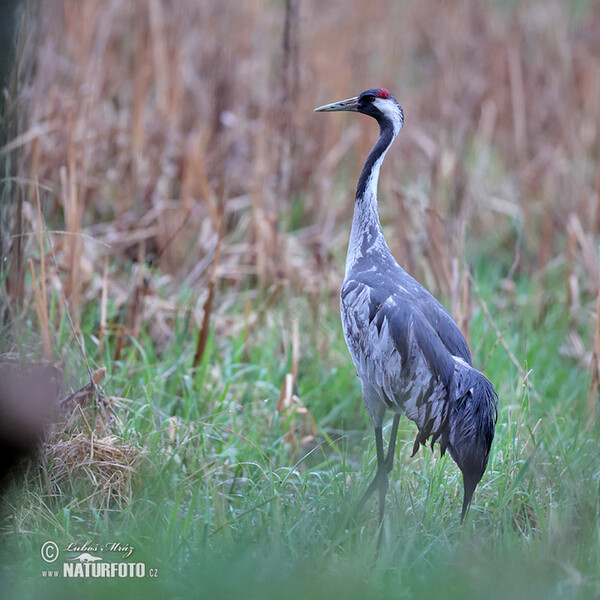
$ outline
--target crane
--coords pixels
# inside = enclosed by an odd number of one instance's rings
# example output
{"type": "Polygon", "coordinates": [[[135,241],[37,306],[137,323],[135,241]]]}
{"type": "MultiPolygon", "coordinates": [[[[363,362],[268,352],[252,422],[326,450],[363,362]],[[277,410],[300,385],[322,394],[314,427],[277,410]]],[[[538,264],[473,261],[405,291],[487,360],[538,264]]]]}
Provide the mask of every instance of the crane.
{"type": "Polygon", "coordinates": [[[404,113],[396,99],[384,87],[365,90],[358,96],[316,108],[315,112],[352,111],[371,116],[380,124],[380,134],[366,160],[358,181],[340,305],[344,336],[360,380],[364,402],[374,427],[378,468],[373,480],[357,505],[360,511],[376,488],[379,496],[379,525],[383,522],[389,474],[393,468],[394,452],[400,416],[404,414],[417,425],[418,431],[413,448],[412,457],[431,437],[431,447],[439,442],[442,457],[447,450],[462,472],[464,493],[461,516],[463,522],[476,487],[485,472],[497,420],[497,394],[491,382],[473,366],[469,347],[458,326],[445,308],[396,262],[386,242],[378,214],[377,189],[380,169],[385,156],[404,123],[404,113]],[[389,409],[394,414],[387,454],[384,450],[382,428],[385,414],[389,409]]]}

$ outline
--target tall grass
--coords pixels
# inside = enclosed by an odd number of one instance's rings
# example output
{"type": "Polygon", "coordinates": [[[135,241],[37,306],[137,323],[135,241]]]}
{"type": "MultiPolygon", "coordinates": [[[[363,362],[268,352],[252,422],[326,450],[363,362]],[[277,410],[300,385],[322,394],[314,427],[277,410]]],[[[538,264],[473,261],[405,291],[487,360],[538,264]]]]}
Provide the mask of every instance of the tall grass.
{"type": "MultiPolygon", "coordinates": [[[[479,596],[482,588],[493,598],[517,594],[593,597],[597,590],[598,439],[595,430],[587,431],[585,415],[587,379],[575,362],[559,357],[567,329],[560,305],[552,307],[539,326],[532,327],[529,295],[523,295],[515,304],[496,310],[497,324],[527,373],[528,385],[501,346],[492,352],[485,371],[496,383],[502,400],[497,431],[489,466],[465,526],[460,528],[461,477],[454,463],[427,450],[409,459],[414,433],[411,423],[402,424],[389,496],[384,545],[379,561],[373,561],[378,528],[375,503],[358,514],[354,509],[374,470],[374,445],[360,400],[360,391],[347,358],[336,314],[329,309],[318,323],[332,335],[328,353],[313,362],[306,300],[295,304],[300,324],[299,347],[307,360],[298,367],[297,393],[318,424],[318,439],[299,440],[307,431],[302,412],[278,413],[279,387],[290,367],[289,347],[284,345],[290,301],[281,302],[271,312],[274,328],[260,328],[246,346],[247,358],[242,361],[243,336],[209,337],[204,366],[193,370],[194,343],[182,335],[159,357],[145,331],[136,343],[125,346],[120,361],[107,361],[105,388],[111,390],[109,401],[117,419],[110,427],[118,437],[112,458],[96,447],[94,460],[72,460],[68,476],[58,476],[69,455],[54,451],[60,442],[74,444],[74,434],[92,444],[80,417],[56,433],[54,444],[44,451],[44,465],[30,467],[23,484],[5,500],[3,565],[7,589],[63,594],[68,590],[101,596],[118,584],[96,582],[47,582],[40,574],[47,566],[38,555],[43,541],[54,540],[64,549],[74,540],[101,544],[113,539],[135,547],[135,559],[160,570],[158,582],[120,582],[118,590],[144,588],[149,595],[220,597],[242,593],[266,597],[307,594],[320,598],[338,588],[354,598],[377,593],[387,597],[411,597],[428,589],[453,597],[479,596]],[[121,455],[141,449],[126,486],[115,475],[130,465],[121,455]],[[290,434],[298,439],[298,450],[290,442],[290,434]]],[[[492,350],[497,336],[478,310],[472,326],[478,364],[492,350]]],[[[480,272],[483,297],[491,299],[498,287],[480,272]]],[[[91,425],[102,413],[94,406],[83,409],[91,425]]],[[[108,439],[97,429],[98,444],[108,439]]],[[[520,290],[528,293],[532,286],[527,281],[520,290]]],[[[107,341],[106,356],[113,350],[107,341]]]]}

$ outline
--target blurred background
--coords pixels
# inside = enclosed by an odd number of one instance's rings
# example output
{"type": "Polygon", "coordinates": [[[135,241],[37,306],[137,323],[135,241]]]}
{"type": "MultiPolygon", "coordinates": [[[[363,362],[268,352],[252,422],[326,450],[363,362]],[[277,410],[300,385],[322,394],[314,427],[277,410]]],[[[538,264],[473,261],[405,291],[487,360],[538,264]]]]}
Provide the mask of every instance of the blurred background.
{"type": "MultiPolygon", "coordinates": [[[[2,145],[3,172],[0,199],[0,378],[12,405],[30,406],[31,389],[44,385],[47,395],[20,427],[31,432],[25,454],[41,444],[40,468],[25,472],[25,490],[10,498],[1,529],[8,546],[38,568],[39,540],[111,536],[161,546],[167,570],[185,565],[192,547],[224,558],[212,563],[212,586],[226,572],[233,542],[255,540],[294,556],[319,556],[360,558],[372,539],[330,507],[347,505],[346,489],[370,475],[370,428],[339,326],[339,296],[358,174],[378,132],[375,122],[363,116],[313,114],[314,107],[386,86],[405,109],[405,125],[384,164],[379,187],[380,214],[390,248],[400,263],[449,308],[474,349],[475,361],[495,383],[501,398],[499,425],[486,485],[480,490],[479,530],[490,546],[459,546],[448,519],[461,482],[450,464],[428,456],[408,461],[413,425],[402,425],[398,469],[411,474],[398,481],[393,512],[406,529],[387,549],[390,563],[409,567],[403,548],[412,547],[425,574],[444,548],[472,563],[487,555],[487,567],[464,576],[457,598],[476,590],[479,581],[507,582],[522,590],[523,578],[507,576],[553,547],[558,548],[538,575],[540,598],[549,598],[549,589],[598,590],[598,551],[577,553],[595,540],[599,473],[597,424],[600,290],[600,3],[590,0],[378,0],[329,3],[312,0],[139,0],[27,0],[6,2],[1,9],[2,145]],[[146,499],[140,481],[156,486],[146,499]],[[104,517],[124,511],[118,523],[104,517]]],[[[347,561],[342,579],[356,597],[380,587],[347,561]]],[[[431,577],[441,583],[456,568],[450,563],[431,577]]],[[[250,578],[254,548],[240,563],[250,578]]],[[[417,576],[407,590],[427,589],[417,576]]]]}
{"type": "MultiPolygon", "coordinates": [[[[61,276],[75,320],[85,302],[97,302],[104,286],[116,309],[127,302],[128,266],[133,260],[151,266],[165,300],[184,285],[203,295],[220,232],[223,239],[215,278],[222,293],[280,284],[319,297],[339,286],[357,175],[378,131],[368,118],[313,115],[314,106],[351,96],[373,86],[387,86],[405,108],[406,125],[381,174],[381,212],[391,246],[399,261],[436,293],[451,294],[453,259],[485,251],[489,262],[502,265],[503,275],[527,274],[539,282],[561,262],[571,305],[583,303],[582,293],[596,295],[598,276],[595,237],[598,233],[600,86],[600,10],[596,2],[374,2],[327,6],[310,0],[281,2],[243,1],[237,3],[169,1],[132,2],[87,0],[22,4],[23,22],[7,114],[14,116],[9,147],[11,187],[3,208],[7,300],[24,302],[28,257],[36,261],[37,193],[47,228],[63,232],[52,239],[58,264],[47,266],[48,285],[61,276]]],[[[159,304],[153,313],[168,321],[169,308],[159,304]]],[[[149,289],[144,304],[160,300],[149,289]]],[[[541,290],[540,302],[555,301],[541,290]]]]}

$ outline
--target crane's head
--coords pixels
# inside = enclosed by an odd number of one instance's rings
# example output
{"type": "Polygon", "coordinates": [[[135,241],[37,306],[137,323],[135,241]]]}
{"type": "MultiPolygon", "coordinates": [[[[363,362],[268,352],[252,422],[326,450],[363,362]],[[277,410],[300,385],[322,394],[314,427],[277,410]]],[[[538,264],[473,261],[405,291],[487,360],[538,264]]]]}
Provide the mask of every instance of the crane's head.
{"type": "Polygon", "coordinates": [[[386,124],[391,125],[395,134],[398,132],[404,123],[404,116],[402,108],[397,101],[386,88],[374,88],[365,91],[358,96],[316,108],[314,112],[322,112],[345,111],[359,112],[370,116],[376,119],[381,125],[386,124]]]}

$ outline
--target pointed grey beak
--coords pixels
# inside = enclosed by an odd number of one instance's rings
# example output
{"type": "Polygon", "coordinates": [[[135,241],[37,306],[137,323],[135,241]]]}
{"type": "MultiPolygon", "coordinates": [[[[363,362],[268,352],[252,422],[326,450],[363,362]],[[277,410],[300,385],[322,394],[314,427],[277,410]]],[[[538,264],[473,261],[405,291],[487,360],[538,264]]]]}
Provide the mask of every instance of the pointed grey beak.
{"type": "Polygon", "coordinates": [[[323,112],[346,111],[357,111],[358,103],[358,96],[344,100],[338,102],[325,105],[319,107],[314,109],[314,112],[323,112]]]}

